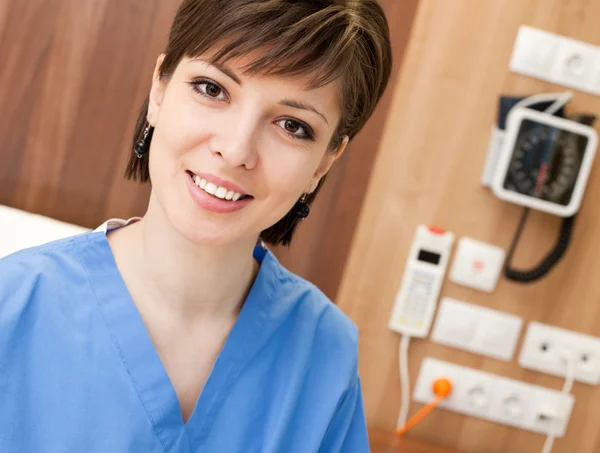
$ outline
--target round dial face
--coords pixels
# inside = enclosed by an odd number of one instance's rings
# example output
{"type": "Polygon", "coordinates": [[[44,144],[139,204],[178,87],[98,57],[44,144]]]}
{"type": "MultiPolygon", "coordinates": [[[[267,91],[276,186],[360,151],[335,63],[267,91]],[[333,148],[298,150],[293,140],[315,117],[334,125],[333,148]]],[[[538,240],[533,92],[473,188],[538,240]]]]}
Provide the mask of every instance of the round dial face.
{"type": "Polygon", "coordinates": [[[554,127],[525,120],[520,131],[515,144],[509,166],[505,183],[505,188],[533,197],[565,205],[569,202],[580,170],[582,157],[578,140],[578,135],[554,127]]]}

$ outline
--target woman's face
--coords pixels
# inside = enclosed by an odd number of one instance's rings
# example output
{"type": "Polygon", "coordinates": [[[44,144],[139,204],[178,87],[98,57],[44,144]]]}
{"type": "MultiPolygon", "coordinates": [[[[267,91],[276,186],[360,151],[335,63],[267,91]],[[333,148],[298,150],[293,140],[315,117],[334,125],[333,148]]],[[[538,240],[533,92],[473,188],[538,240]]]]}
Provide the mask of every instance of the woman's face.
{"type": "Polygon", "coordinates": [[[244,77],[240,68],[254,56],[250,55],[245,59],[231,60],[226,67],[217,68],[208,64],[203,57],[182,60],[169,81],[161,82],[157,77],[162,58],[158,62],[151,93],[148,120],[155,128],[150,151],[150,171],[153,188],[151,203],[157,203],[175,229],[186,238],[198,244],[220,245],[249,240],[255,241],[260,233],[280,220],[304,193],[315,189],[319,180],[345,148],[347,138],[336,154],[326,149],[340,118],[338,87],[336,83],[312,90],[305,90],[307,79],[295,79],[261,75],[244,77]]]}

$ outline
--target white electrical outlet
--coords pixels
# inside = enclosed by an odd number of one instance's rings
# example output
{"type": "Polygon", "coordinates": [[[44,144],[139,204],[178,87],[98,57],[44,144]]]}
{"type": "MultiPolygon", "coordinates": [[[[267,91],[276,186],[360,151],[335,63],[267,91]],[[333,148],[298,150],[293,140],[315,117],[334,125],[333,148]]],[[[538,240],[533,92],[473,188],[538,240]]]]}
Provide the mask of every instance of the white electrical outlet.
{"type": "Polygon", "coordinates": [[[444,409],[541,434],[564,437],[574,403],[574,396],[558,391],[499,376],[431,358],[426,358],[422,364],[419,376],[415,386],[413,399],[427,405],[434,397],[432,386],[434,381],[439,378],[447,378],[453,383],[453,391],[448,398],[440,402],[438,407],[444,409]]]}
{"type": "Polygon", "coordinates": [[[596,93],[600,93],[600,58],[598,58],[595,65],[594,69],[592,71],[592,75],[590,81],[590,89],[591,91],[596,93]]]}
{"type": "Polygon", "coordinates": [[[583,42],[564,36],[523,25],[519,29],[509,66],[512,72],[526,75],[557,84],[600,95],[600,81],[598,77],[598,70],[600,63],[600,47],[583,42]]]}
{"type": "Polygon", "coordinates": [[[520,365],[525,368],[565,378],[567,370],[567,363],[564,356],[568,355],[575,360],[575,380],[589,384],[596,385],[600,383],[600,339],[595,337],[554,327],[536,322],[531,322],[528,327],[519,358],[520,365]]]}
{"type": "Polygon", "coordinates": [[[557,52],[554,66],[550,77],[563,85],[572,87],[580,90],[587,91],[590,84],[593,70],[596,62],[600,57],[600,52],[598,48],[589,44],[565,37],[561,37],[557,52]]]}

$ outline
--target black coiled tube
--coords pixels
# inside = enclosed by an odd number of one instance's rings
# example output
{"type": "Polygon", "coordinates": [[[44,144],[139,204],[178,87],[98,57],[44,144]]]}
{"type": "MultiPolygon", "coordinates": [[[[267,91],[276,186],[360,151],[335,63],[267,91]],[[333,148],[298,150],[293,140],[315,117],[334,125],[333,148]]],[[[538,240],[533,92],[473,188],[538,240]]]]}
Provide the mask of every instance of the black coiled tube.
{"type": "Polygon", "coordinates": [[[566,251],[570,242],[575,221],[576,215],[563,218],[557,241],[553,249],[535,268],[528,270],[518,270],[511,267],[513,255],[523,230],[530,211],[530,208],[525,208],[521,220],[514,237],[513,242],[507,256],[505,264],[504,272],[507,279],[523,283],[529,283],[540,279],[546,275],[560,260],[566,251]]]}

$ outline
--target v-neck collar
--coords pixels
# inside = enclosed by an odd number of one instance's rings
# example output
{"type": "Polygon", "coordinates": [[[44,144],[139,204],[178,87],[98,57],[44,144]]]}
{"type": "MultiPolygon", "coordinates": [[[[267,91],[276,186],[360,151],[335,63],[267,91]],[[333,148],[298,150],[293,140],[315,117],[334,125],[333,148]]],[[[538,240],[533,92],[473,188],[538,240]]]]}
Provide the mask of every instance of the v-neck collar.
{"type": "Polygon", "coordinates": [[[279,307],[275,296],[276,284],[282,277],[282,269],[273,254],[265,248],[257,244],[253,255],[261,264],[258,274],[239,315],[217,359],[200,395],[193,413],[187,422],[183,424],[179,402],[176,393],[139,313],[127,289],[118,269],[104,229],[87,234],[88,243],[80,249],[81,260],[88,273],[89,279],[116,349],[165,452],[196,452],[210,432],[213,423],[232,387],[248,363],[263,346],[286,317],[291,307],[279,307]]]}

